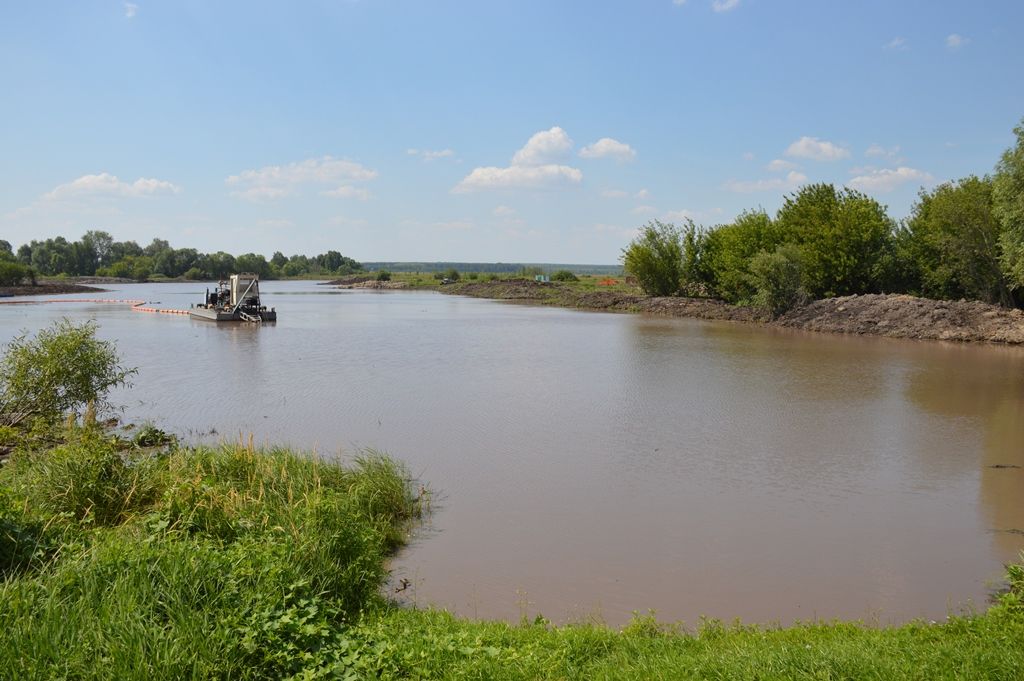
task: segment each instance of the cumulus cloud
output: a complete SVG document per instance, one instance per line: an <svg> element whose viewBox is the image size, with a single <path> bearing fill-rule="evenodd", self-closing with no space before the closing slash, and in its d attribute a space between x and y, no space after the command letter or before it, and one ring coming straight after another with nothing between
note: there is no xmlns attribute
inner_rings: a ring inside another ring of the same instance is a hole
<svg viewBox="0 0 1024 681"><path fill-rule="evenodd" d="M842 159L849 156L848 150L831 142L818 139L814 137L804 136L790 145L784 153L788 156L798 158L805 158L820 161L833 161Z"/></svg>
<svg viewBox="0 0 1024 681"><path fill-rule="evenodd" d="M568 166L550 164L537 166L483 167L476 168L455 187L454 192L461 193L484 189L506 189L523 188L534 189L554 186L579 184L582 180L582 171Z"/></svg>
<svg viewBox="0 0 1024 681"><path fill-rule="evenodd" d="M511 165L507 167L488 166L475 168L452 189L453 193L465 193L473 191L491 189L537 189L580 184L583 173L578 169L557 162L567 156L572 147L573 142L562 128L556 126L549 130L536 133L513 155Z"/></svg>
<svg viewBox="0 0 1024 681"><path fill-rule="evenodd" d="M730 191L738 193L753 193L767 191L776 191L781 190L786 191L794 189L806 182L808 176L796 171L790 171L785 176L759 180L747 181L741 181L731 180L725 183L725 188Z"/></svg>
<svg viewBox="0 0 1024 681"><path fill-rule="evenodd" d="M876 192L883 193L892 191L900 186L909 182L917 182L928 183L934 179L929 173L916 169L902 166L895 169L862 169L864 173L851 179L847 184L852 188L868 192Z"/></svg>
<svg viewBox="0 0 1024 681"><path fill-rule="evenodd" d="M296 187L305 184L340 185L346 183L373 180L379 173L356 162L327 156L323 156L281 166L265 166L258 169L246 170L225 180L226 184L237 189L231 192L232 196L253 200L268 200L281 198L292 195ZM337 191L345 191L340 187Z"/></svg>
<svg viewBox="0 0 1024 681"><path fill-rule="evenodd" d="M627 144L618 141L614 139L605 137L593 143L582 148L579 153L581 157L589 159L607 158L611 158L621 162L633 160L636 156L636 152Z"/></svg>
<svg viewBox="0 0 1024 681"><path fill-rule="evenodd" d="M955 33L953 33L946 37L945 41L946 47L955 50L967 45L970 41L969 39Z"/></svg>
<svg viewBox="0 0 1024 681"><path fill-rule="evenodd" d="M180 187L170 182L153 178L140 178L130 183L119 180L117 176L107 173L85 175L68 183L60 185L42 197L49 201L92 196L137 197L141 197L162 194L175 194L180 192Z"/></svg>
<svg viewBox="0 0 1024 681"><path fill-rule="evenodd" d="M794 163L781 159L775 159L767 164L766 169L772 172L782 172L796 168Z"/></svg>
<svg viewBox="0 0 1024 681"><path fill-rule="evenodd" d="M431 161L439 159L455 157L455 153L453 149L434 150L418 149L412 148L407 150L407 154L413 156L417 156L421 158L425 161Z"/></svg>
<svg viewBox="0 0 1024 681"><path fill-rule="evenodd" d="M648 199L651 195L650 191L645 188L642 188L634 194L634 198L639 199Z"/></svg>
<svg viewBox="0 0 1024 681"><path fill-rule="evenodd" d="M723 12L732 10L738 6L740 0L712 0L712 9L716 12Z"/></svg>
<svg viewBox="0 0 1024 681"><path fill-rule="evenodd" d="M138 5L134 3L129 2L125 2L123 4L125 12L124 16L129 19L135 17L138 9Z"/></svg>
<svg viewBox="0 0 1024 681"><path fill-rule="evenodd" d="M533 165L543 165L555 163L566 158L573 145L573 141L562 128L555 126L548 130L535 133L528 141L525 146L516 152L512 159L512 165L516 166Z"/></svg>

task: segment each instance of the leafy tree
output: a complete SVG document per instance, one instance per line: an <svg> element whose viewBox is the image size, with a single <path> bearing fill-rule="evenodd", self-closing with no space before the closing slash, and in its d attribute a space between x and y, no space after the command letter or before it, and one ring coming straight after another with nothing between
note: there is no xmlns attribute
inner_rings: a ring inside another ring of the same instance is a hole
<svg viewBox="0 0 1024 681"><path fill-rule="evenodd" d="M748 280L754 291L752 302L754 306L773 318L805 300L806 296L801 284L801 253L798 247L793 244L782 244L773 251L762 250L753 256L748 263Z"/></svg>
<svg viewBox="0 0 1024 681"><path fill-rule="evenodd" d="M29 418L41 418L53 422L68 412L77 412L91 402L98 411L111 407L105 398L111 388L127 384L128 379L136 370L122 367L113 343L95 338L96 324L92 322L76 325L66 319L38 332L31 340L25 333L12 340L0 362L0 423L16 425Z"/></svg>
<svg viewBox="0 0 1024 681"><path fill-rule="evenodd" d="M388 270L381 270L377 272L375 279L378 281L383 282L390 281L392 276Z"/></svg>
<svg viewBox="0 0 1024 681"><path fill-rule="evenodd" d="M1024 119L1014 130L1017 139L1015 146L1005 151L997 165L993 188L993 211L1001 226L1000 242L1002 249L1001 257L1005 275L1011 287L1017 289L1024 287Z"/></svg>
<svg viewBox="0 0 1024 681"><path fill-rule="evenodd" d="M262 255L248 253L238 256L235 260L235 264L239 272L250 272L255 273L262 278L270 277L271 271L270 265Z"/></svg>
<svg viewBox="0 0 1024 681"><path fill-rule="evenodd" d="M93 256L93 260L91 264L93 273L97 268L110 265L113 261L114 249L114 241L112 236L108 232L97 230L89 230L83 236L81 241Z"/></svg>
<svg viewBox="0 0 1024 681"><path fill-rule="evenodd" d="M270 259L270 263L276 268L280 269L288 262L288 258L279 251L275 251Z"/></svg>
<svg viewBox="0 0 1024 681"><path fill-rule="evenodd" d="M892 250L894 225L881 204L860 192L847 189L838 191L831 184L814 184L803 187L794 195L787 197L776 218L786 242L794 243L801 248L804 285L810 295L818 298L880 291L885 278L885 268Z"/></svg>
<svg viewBox="0 0 1024 681"><path fill-rule="evenodd" d="M6 240L0 239L0 260L14 260L15 258L12 248L11 244Z"/></svg>
<svg viewBox="0 0 1024 681"><path fill-rule="evenodd" d="M579 278L572 272L568 270L559 270L551 275L551 281L570 282L574 282L579 281Z"/></svg>
<svg viewBox="0 0 1024 681"><path fill-rule="evenodd" d="M762 210L742 212L732 224L718 226L706 234L703 249L702 266L708 273L708 282L713 292L728 302L737 303L749 300L755 294L755 287L751 282L749 266L752 258L761 251L771 252L785 239L781 226Z"/></svg>
<svg viewBox="0 0 1024 681"><path fill-rule="evenodd" d="M650 296L669 296L679 292L683 274L683 252L682 233L672 224L654 220L643 227L640 234L623 250L622 261L626 272L636 277L641 289Z"/></svg>
<svg viewBox="0 0 1024 681"><path fill-rule="evenodd" d="M456 281L460 280L461 276L458 270L454 268L450 268L444 272L443 277L452 281Z"/></svg>
<svg viewBox="0 0 1024 681"><path fill-rule="evenodd" d="M993 212L993 183L991 179L971 176L954 183L944 183L930 192L922 190L907 225L909 236L908 254L917 272L921 294L933 298L957 298L966 297L1007 306L1012 304L1010 292L1001 268L1000 225Z"/></svg>
<svg viewBox="0 0 1024 681"><path fill-rule="evenodd" d="M30 268L23 264L12 260L8 260L0 258L0 286L17 286L30 279L35 280Z"/></svg>

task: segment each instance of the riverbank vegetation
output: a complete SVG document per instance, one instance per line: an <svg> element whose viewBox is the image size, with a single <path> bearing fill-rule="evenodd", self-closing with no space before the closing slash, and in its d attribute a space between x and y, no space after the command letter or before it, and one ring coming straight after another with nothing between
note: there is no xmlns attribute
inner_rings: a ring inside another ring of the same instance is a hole
<svg viewBox="0 0 1024 681"><path fill-rule="evenodd" d="M1024 304L1024 123L1015 129L1017 144L1003 154L992 176L971 176L921 191L911 215L899 224L887 215L885 207L864 193L827 184L806 185L787 198L774 216L762 210L745 211L731 223L703 230L690 221L681 227L652 221L623 252L623 264L649 296L684 295L711 296L733 304L754 305L773 317L804 301L859 294L900 293L946 300L968 299L1010 307Z"/></svg>
<svg viewBox="0 0 1024 681"><path fill-rule="evenodd" d="M56 406L0 430L0 590L0 679L175 679L188 678L295 679L432 678L527 679L603 678L924 679L960 678L1015 679L1024 675L1024 569L1010 566L1008 588L987 612L887 628L851 623L813 623L784 628L699 623L695 630L659 624L653 615L640 616L619 632L597 624L555 626L539 615L516 624L465 620L441 611L400 608L386 599L387 556L403 543L412 522L429 508L430 494L393 459L367 450L344 462L280 448L255 449L251 441L211 447L187 447L150 425L135 436L103 427L93 402L43 400ZM92 347L91 328L60 325L49 331L68 346ZM100 398L124 370L115 359L95 373L105 377L87 397ZM38 388L49 393L73 381L74 373L57 373L58 381ZM41 347L37 339L25 339L21 347Z"/></svg>

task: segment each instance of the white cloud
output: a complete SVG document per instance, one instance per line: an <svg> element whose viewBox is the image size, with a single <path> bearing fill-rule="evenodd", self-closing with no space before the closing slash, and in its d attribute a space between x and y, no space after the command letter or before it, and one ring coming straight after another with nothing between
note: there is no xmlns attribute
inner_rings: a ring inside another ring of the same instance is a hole
<svg viewBox="0 0 1024 681"><path fill-rule="evenodd" d="M138 8L137 4L129 2L124 2L123 4L125 12L125 17L130 19L136 16Z"/></svg>
<svg viewBox="0 0 1024 681"><path fill-rule="evenodd" d="M673 223L678 222L685 222L696 219L697 215L696 213L687 209L682 209L675 211L670 211L664 215L664 221Z"/></svg>
<svg viewBox="0 0 1024 681"><path fill-rule="evenodd" d="M180 192L180 187L170 182L151 178L140 178L130 183L121 181L115 176L107 173L85 175L68 183L60 185L42 197L50 201L91 196L141 197L162 194L175 194Z"/></svg>
<svg viewBox="0 0 1024 681"><path fill-rule="evenodd" d="M582 148L579 153L581 157L590 159L605 158L612 158L620 162L633 160L636 156L636 152L627 144L618 141L614 139L605 137L593 143Z"/></svg>
<svg viewBox="0 0 1024 681"><path fill-rule="evenodd" d="M731 180L725 183L725 188L730 191L738 193L753 193L766 191L791 190L806 182L808 176L796 171L791 171L783 178L774 178L750 181L739 181Z"/></svg>
<svg viewBox="0 0 1024 681"><path fill-rule="evenodd" d="M370 192L364 188L360 188L349 185L341 185L335 189L321 192L321 195L334 198L351 198L365 201L371 197Z"/></svg>
<svg viewBox="0 0 1024 681"><path fill-rule="evenodd" d="M655 207L648 205L638 205L630 211L634 214L648 214L657 212L657 209Z"/></svg>
<svg viewBox="0 0 1024 681"><path fill-rule="evenodd" d="M864 156L871 158L885 158L893 162L899 162L899 157L900 148L899 145L887 148L873 142L864 152Z"/></svg>
<svg viewBox="0 0 1024 681"><path fill-rule="evenodd" d="M891 50L904 51L909 50L906 39L902 37L894 37L890 42L885 45L885 49Z"/></svg>
<svg viewBox="0 0 1024 681"><path fill-rule="evenodd" d="M642 188L634 194L634 198L642 200L650 197L651 193L646 188Z"/></svg>
<svg viewBox="0 0 1024 681"><path fill-rule="evenodd" d="M323 184L328 185L371 180L377 177L378 173L356 162L327 156L323 156L281 166L267 166L257 169L244 171L236 175L229 176L225 181L227 185L238 188L230 194L236 197L254 200L266 200L282 198L291 195L297 186L305 184Z"/></svg>
<svg viewBox="0 0 1024 681"><path fill-rule="evenodd" d="M855 189L871 192L889 192L908 182L917 182L928 183L934 179L929 173L908 167L902 166L895 169L878 169L868 170L863 174L853 178L846 184Z"/></svg>
<svg viewBox="0 0 1024 681"><path fill-rule="evenodd" d="M766 165L766 169L772 172L782 172L796 168L794 163L781 159L775 159Z"/></svg>
<svg viewBox="0 0 1024 681"><path fill-rule="evenodd" d="M521 149L516 152L512 159L512 165L516 166L552 164L565 158L573 145L573 141L562 128L555 126L548 130L535 133Z"/></svg>
<svg viewBox="0 0 1024 681"><path fill-rule="evenodd" d="M716 12L723 12L732 10L739 5L739 0L712 0L712 9Z"/></svg>
<svg viewBox="0 0 1024 681"><path fill-rule="evenodd" d="M849 151L842 147L814 137L804 136L790 145L785 152L786 156L822 161L835 161L849 156Z"/></svg>
<svg viewBox="0 0 1024 681"><path fill-rule="evenodd" d="M450 158L455 156L455 152L451 149L435 150L417 149L407 149L407 155L418 156L427 161L431 161L444 158Z"/></svg>
<svg viewBox="0 0 1024 681"><path fill-rule="evenodd" d="M954 33L946 37L945 42L946 46L951 49L958 49L970 43L970 39Z"/></svg>
<svg viewBox="0 0 1024 681"><path fill-rule="evenodd" d="M601 196L605 198L624 198L630 195L625 190L613 189L608 189L601 192Z"/></svg>
<svg viewBox="0 0 1024 681"><path fill-rule="evenodd" d="M515 215L516 213L515 209L505 205L500 205L495 207L492 212L494 216L501 217L509 217Z"/></svg>
<svg viewBox="0 0 1024 681"><path fill-rule="evenodd" d="M582 171L556 162L568 155L573 143L564 130L557 126L534 134L522 148L515 153L510 167L477 167L453 188L452 193L461 193L489 189L536 189L579 184L582 180Z"/></svg>
<svg viewBox="0 0 1024 681"><path fill-rule="evenodd" d="M535 166L513 166L505 168L493 167L477 167L452 190L456 193L464 193L476 190L489 189L512 189L521 188L534 189L555 186L579 184L582 180L582 171L568 166L551 164Z"/></svg>

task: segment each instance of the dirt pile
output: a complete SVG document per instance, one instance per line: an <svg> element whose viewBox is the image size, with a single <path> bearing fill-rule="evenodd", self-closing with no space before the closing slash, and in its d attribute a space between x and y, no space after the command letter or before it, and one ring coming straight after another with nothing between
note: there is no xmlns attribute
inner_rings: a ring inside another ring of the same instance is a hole
<svg viewBox="0 0 1024 681"><path fill-rule="evenodd" d="M339 285L336 288L345 289L366 289L389 290L408 288L407 282L377 281L373 279Z"/></svg>
<svg viewBox="0 0 1024 681"><path fill-rule="evenodd" d="M705 298L651 297L617 291L587 291L565 284L537 282L525 279L488 282L469 282L442 287L443 292L468 296L607 311L636 312L666 316L759 323L819 332L876 335L899 338L1017 344L1024 344L1024 311L1007 309L976 301L941 301L896 294L877 294L841 297L816 301L796 309L773 321L768 321L754 309Z"/></svg>
<svg viewBox="0 0 1024 681"><path fill-rule="evenodd" d="M976 301L939 301L898 294L871 294L819 300L791 311L772 323L780 326L816 331L878 335L891 337L959 341L979 341L1018 344L1024 343L1024 311L999 307Z"/></svg>
<svg viewBox="0 0 1024 681"><path fill-rule="evenodd" d="M35 285L0 287L0 297L17 296L45 296L72 293L92 293L101 292L105 289L73 283L42 281Z"/></svg>

